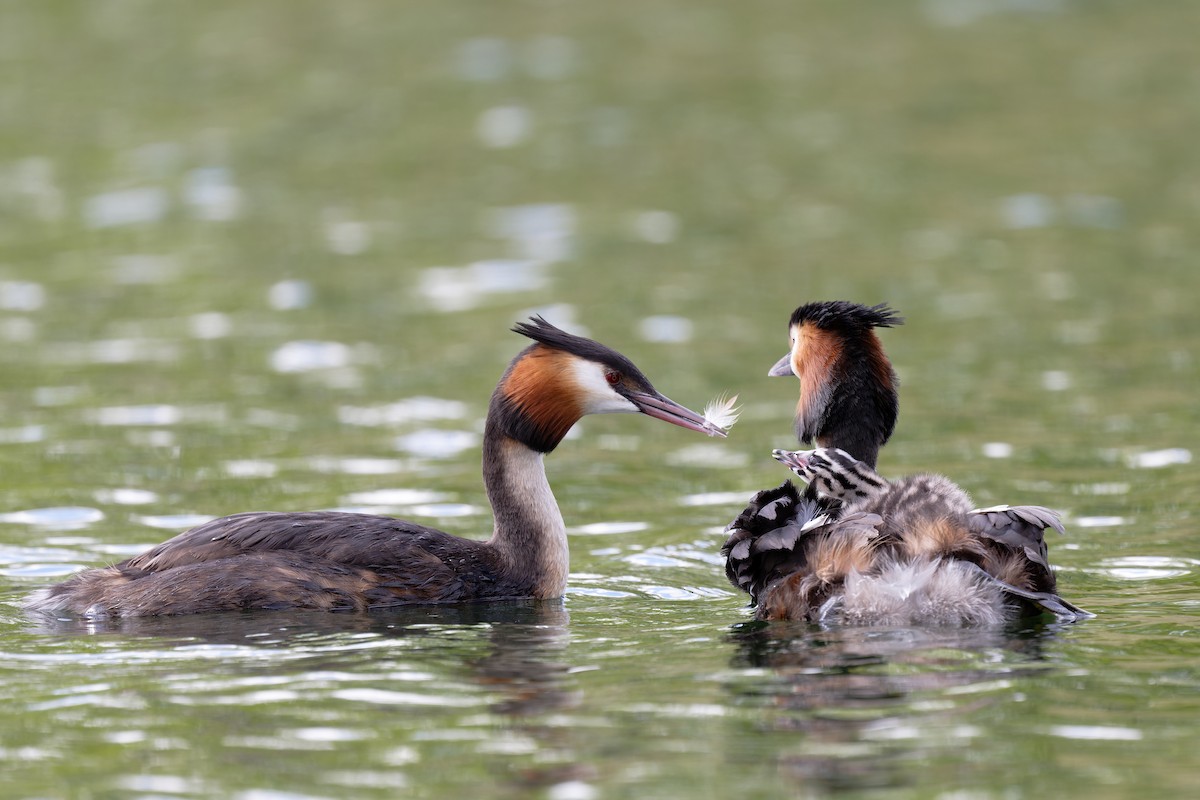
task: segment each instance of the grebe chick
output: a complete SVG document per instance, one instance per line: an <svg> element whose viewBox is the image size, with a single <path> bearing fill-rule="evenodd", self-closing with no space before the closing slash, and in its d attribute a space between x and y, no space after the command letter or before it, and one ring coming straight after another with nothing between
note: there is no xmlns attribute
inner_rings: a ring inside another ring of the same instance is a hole
<svg viewBox="0 0 1200 800"><path fill-rule="evenodd" d="M774 451L775 457L799 475L819 496L842 502L840 517L817 517L806 524L741 541L728 552L742 586L758 601L758 618L896 625L987 625L1048 612L1067 622L1092 616L1057 595L1043 534L1046 528L1064 531L1056 514L1040 505L974 509L967 493L944 476L921 474L890 481L840 449L824 448L811 451Z"/></svg>
<svg viewBox="0 0 1200 800"><path fill-rule="evenodd" d="M512 328L535 341L512 360L491 398L483 438L483 478L494 515L494 531L487 541L468 540L407 521L381 516L335 512L280 513L250 512L221 518L193 528L142 554L112 566L82 571L64 582L33 594L25 603L28 610L98 617L183 614L246 609L300 609L358 611L415 603L451 603L511 599L549 599L562 597L568 578L568 544L563 520L545 475L543 459L585 414L637 412L710 436L724 436L726 431L656 391L643 373L625 356L599 343L564 332L537 316Z"/></svg>

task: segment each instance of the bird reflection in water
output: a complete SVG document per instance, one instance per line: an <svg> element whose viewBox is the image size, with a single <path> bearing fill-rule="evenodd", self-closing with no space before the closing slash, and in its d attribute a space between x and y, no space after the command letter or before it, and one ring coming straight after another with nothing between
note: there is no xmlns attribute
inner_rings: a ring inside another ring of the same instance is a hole
<svg viewBox="0 0 1200 800"><path fill-rule="evenodd" d="M381 666L378 649L362 650L363 636L373 636L402 643L405 668L438 674L436 693L444 693L448 682L482 687L489 696L488 709L496 718L493 724L502 738L510 735L536 743L537 753L554 757L510 762L507 776L515 791L544 790L562 783L594 780L599 773L593 765L579 759L571 728L545 724L546 715L569 711L582 703L582 693L571 684L572 666L563 659L570 639L568 612L561 601L520 600L453 605L407 606L366 614L332 614L303 611L271 611L188 615L176 617L114 617L105 619L30 617L31 629L38 634L65 637L93 635L127 640L121 647L137 660L137 638L152 639L154 648L212 646L280 651L281 660L265 662L303 685L312 672L366 675L377 669L382 683L396 665ZM256 656L249 670L259 674L265 663ZM296 657L302 658L302 668L296 670ZM410 692L416 684L404 684Z"/></svg>
<svg viewBox="0 0 1200 800"><path fill-rule="evenodd" d="M929 763L930 755L948 747L961 748L977 733L973 713L989 705L1016 701L1013 682L1049 672L1053 667L1043 659L1043 646L1068 625L1041 620L1005 628L922 628L849 626L817 629L814 625L749 622L736 625L728 639L737 646L733 667L754 672L731 679L729 689L740 700L763 708L766 728L804 736L802 744L779 751L778 768L790 780L832 791L895 788L917 781L912 768Z"/></svg>
<svg viewBox="0 0 1200 800"><path fill-rule="evenodd" d="M474 682L506 695L491 710L506 715L524 715L570 707L579 699L563 686L570 667L559 659L568 641L568 613L560 601L527 600L477 604L399 607L392 610L367 614L321 614L304 611L249 612L237 614L204 614L179 617L137 617L94 619L74 617L32 619L35 633L71 635L88 634L165 639L182 646L195 644L286 648L320 639L374 634L386 638L422 639L435 637L450 628L486 628L487 644L485 656L466 660ZM335 640L323 654L332 658L338 654Z"/></svg>

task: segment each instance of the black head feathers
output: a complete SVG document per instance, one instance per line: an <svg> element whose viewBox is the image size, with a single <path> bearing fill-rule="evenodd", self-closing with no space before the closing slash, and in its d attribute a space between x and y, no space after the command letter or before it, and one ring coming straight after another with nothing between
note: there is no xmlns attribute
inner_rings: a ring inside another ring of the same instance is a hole
<svg viewBox="0 0 1200 800"><path fill-rule="evenodd" d="M652 384L641 371L629 359L613 349L592 340L568 333L553 325L539 315L535 315L527 322L519 322L511 329L516 333L526 336L543 345L575 355L610 367L620 373L630 382L652 390Z"/></svg>
<svg viewBox="0 0 1200 800"><path fill-rule="evenodd" d="M850 333L861 333L876 327L893 327L903 324L904 319L885 303L872 306L867 306L847 301L823 301L809 303L798 307L792 314L789 325L791 327L805 323L809 323L821 329Z"/></svg>

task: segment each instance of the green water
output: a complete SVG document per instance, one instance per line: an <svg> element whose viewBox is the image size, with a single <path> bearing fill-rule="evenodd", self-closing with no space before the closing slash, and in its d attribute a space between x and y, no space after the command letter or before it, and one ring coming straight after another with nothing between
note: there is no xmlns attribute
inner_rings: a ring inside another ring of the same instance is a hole
<svg viewBox="0 0 1200 800"><path fill-rule="evenodd" d="M11 798L609 797L1192 797L1200 788L1200 546L1196 538L1200 299L1199 7L1194 4L971 0L908 2L171 3L4 3L0 14L0 783ZM624 351L672 398L695 408L722 390L742 393L744 420L720 443L641 417L588 418L546 463L571 533L572 575L565 604L412 610L368 617L267 614L145 621L107 628L26 618L19 598L82 567L116 561L207 517L253 509L354 508L400 514L470 537L490 530L475 446L492 385L522 342L506 328L536 309ZM909 320L883 337L903 381L899 430L880 460L885 474L937 469L956 478L980 503L1033 502L1064 510L1069 534L1050 543L1063 594L1099 616L1076 626L964 632L756 627L721 573L721 530L750 493L785 477L768 450L789 445L796 382L764 378L786 345L785 318L800 301L838 298L893 303Z"/></svg>

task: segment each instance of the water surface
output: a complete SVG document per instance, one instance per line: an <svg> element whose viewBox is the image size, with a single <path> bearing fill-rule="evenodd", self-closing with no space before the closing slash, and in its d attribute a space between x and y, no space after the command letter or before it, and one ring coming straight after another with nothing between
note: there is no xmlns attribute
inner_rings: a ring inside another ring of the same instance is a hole
<svg viewBox="0 0 1200 800"><path fill-rule="evenodd" d="M82 5L7 5L0 19L0 437L0 772L7 797L547 797L1191 797L1198 791L1200 560L1197 477L1200 207L1194 7L1062 2L640 3L211 3L184 9L113 0ZM367 616L262 613L104 623L27 618L19 598L82 567L114 562L199 522L236 511L340 508L401 515L469 537L491 530L476 452L489 391L522 342L506 328L533 311L621 349L670 397L695 408L723 390L742 393L745 417L720 443L640 417L587 418L546 464L570 531L572 574L564 603L409 609ZM838 298L895 304L909 322L882 335L903 381L901 423L880 464L887 475L933 469L954 476L981 504L1033 502L1063 510L1069 534L1050 543L1063 594L1098 616L1078 625L1033 624L1001 630L822 629L756 624L721 572L721 531L751 493L786 477L768 452L789 445L796 383L764 378L784 349L786 316L801 301Z"/></svg>

